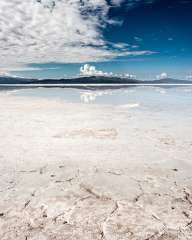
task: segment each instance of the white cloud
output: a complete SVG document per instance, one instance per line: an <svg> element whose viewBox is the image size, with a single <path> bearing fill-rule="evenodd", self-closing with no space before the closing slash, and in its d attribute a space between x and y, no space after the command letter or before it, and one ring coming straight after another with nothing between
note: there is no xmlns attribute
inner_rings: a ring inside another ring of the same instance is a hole
<svg viewBox="0 0 192 240"><path fill-rule="evenodd" d="M190 74L186 76L186 80L190 80L191 82L192 78L192 74Z"/></svg>
<svg viewBox="0 0 192 240"><path fill-rule="evenodd" d="M123 76L130 79L136 79L136 75L130 74L128 73Z"/></svg>
<svg viewBox="0 0 192 240"><path fill-rule="evenodd" d="M124 0L125 4L126 4L127 8L134 8L142 4L145 5L143 4L148 5L149 5L155 2L157 0Z"/></svg>
<svg viewBox="0 0 192 240"><path fill-rule="evenodd" d="M116 46L109 47L102 34L102 30L108 24L113 24L117 22L108 18L109 5L106 0L26 0L13 0L9 1L5 0L0 0L0 67L16 65L20 65L32 63L57 62L68 63L74 63L94 61L107 60L120 56L137 55L150 54L150 51L136 52L132 52L127 49Z"/></svg>
<svg viewBox="0 0 192 240"><path fill-rule="evenodd" d="M159 79L164 79L168 78L168 74L164 72L165 73L161 73L161 74L156 76L156 79L161 80Z"/></svg>
<svg viewBox="0 0 192 240"><path fill-rule="evenodd" d="M0 77L5 76L9 76L9 73L5 71L1 70L0 71Z"/></svg>
<svg viewBox="0 0 192 240"><path fill-rule="evenodd" d="M111 4L114 5L120 6L123 2L126 6L131 7L135 7L140 4L151 4L157 0L111 0Z"/></svg>
<svg viewBox="0 0 192 240"><path fill-rule="evenodd" d="M96 69L96 67L92 65L86 64L80 68L80 75L83 76L99 76L118 77L123 78L136 79L136 75L131 74L127 73L123 74L117 74L110 72L105 72L101 70Z"/></svg>
<svg viewBox="0 0 192 240"><path fill-rule="evenodd" d="M126 1L124 0L112 0L111 3L113 5L117 6L121 6L122 3Z"/></svg>
<svg viewBox="0 0 192 240"><path fill-rule="evenodd" d="M86 64L80 68L80 74L84 76L111 76L114 74L112 73L104 72L101 70L97 70L96 67L88 64Z"/></svg>
<svg viewBox="0 0 192 240"><path fill-rule="evenodd" d="M143 40L142 38L136 36L135 38L134 36L135 41L140 42L144 41Z"/></svg>
<svg viewBox="0 0 192 240"><path fill-rule="evenodd" d="M129 44L120 42L119 43L115 43L114 42L113 47L120 49L127 49L129 46Z"/></svg>

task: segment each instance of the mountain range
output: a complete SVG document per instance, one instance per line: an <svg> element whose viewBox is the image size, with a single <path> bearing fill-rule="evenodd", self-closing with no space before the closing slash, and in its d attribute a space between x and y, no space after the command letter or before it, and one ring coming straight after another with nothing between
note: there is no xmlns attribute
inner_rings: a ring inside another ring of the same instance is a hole
<svg viewBox="0 0 192 240"><path fill-rule="evenodd" d="M33 79L16 77L8 76L0 76L0 84L17 84L28 85L32 84L41 85L67 84L107 84L157 84L192 84L192 81L186 80L180 80L176 79L168 78L157 80L145 81L133 79L117 77L97 76L79 77L68 79L62 79L64 78L58 79Z"/></svg>

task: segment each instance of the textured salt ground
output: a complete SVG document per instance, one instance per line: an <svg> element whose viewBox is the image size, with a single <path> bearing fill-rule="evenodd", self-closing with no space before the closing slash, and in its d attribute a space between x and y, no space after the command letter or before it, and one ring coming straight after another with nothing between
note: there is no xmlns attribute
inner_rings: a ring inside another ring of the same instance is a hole
<svg viewBox="0 0 192 240"><path fill-rule="evenodd" d="M143 240L192 239L192 176L191 172L192 140L191 118L184 115L178 117L174 115L169 117L163 112L152 112L141 107L135 108L104 106L93 106L77 104L69 104L59 101L14 97L1 95L0 101L0 240L7 240L13 239L36 240L91 239L122 240L126 239Z"/></svg>

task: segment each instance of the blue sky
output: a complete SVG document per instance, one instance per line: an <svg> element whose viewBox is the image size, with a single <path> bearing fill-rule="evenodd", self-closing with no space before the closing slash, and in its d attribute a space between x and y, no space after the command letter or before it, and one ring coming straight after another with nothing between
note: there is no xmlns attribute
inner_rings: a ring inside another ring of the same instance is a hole
<svg viewBox="0 0 192 240"><path fill-rule="evenodd" d="M0 68L2 72L6 71L12 74L25 77L52 78L72 77L78 75L80 67L87 63L94 67L95 74L109 73L118 74L128 74L135 75L140 79L153 79L158 75L165 72L170 77L186 79L192 72L192 0L95 0L72 1L60 0L55 0L55 6L52 0L29 0L30 4L26 5L21 1L23 12L15 4L19 1L13 0L12 6L6 3L6 0L2 0L0 4L0 10L3 10L4 14L0 19L2 23L6 17L17 16L16 24L13 17L13 24L0 26L0 50L2 54ZM27 11L30 6L31 12ZM25 26L23 31L21 25Z"/></svg>

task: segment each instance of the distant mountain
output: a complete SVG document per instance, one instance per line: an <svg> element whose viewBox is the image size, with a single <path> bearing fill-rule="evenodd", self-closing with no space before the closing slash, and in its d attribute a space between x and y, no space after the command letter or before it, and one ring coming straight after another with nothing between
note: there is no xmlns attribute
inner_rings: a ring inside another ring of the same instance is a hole
<svg viewBox="0 0 192 240"><path fill-rule="evenodd" d="M42 80L34 81L34 83L41 84L136 84L142 82L134 79L128 79L116 77L97 76L91 76L89 77L81 77L70 79L60 79L56 80L50 79L46 79Z"/></svg>
<svg viewBox="0 0 192 240"><path fill-rule="evenodd" d="M148 83L151 84L149 83L156 84L191 84L192 82L192 81L186 80L182 80L167 78L163 79L150 81L145 81L143 82Z"/></svg>
<svg viewBox="0 0 192 240"><path fill-rule="evenodd" d="M36 79L27 79L23 78L11 77L0 76L0 84L133 84L142 82L137 80L131 79L127 79L116 77L107 77L103 76L97 77L99 76L85 77L80 77L69 79L44 79L40 80Z"/></svg>
<svg viewBox="0 0 192 240"><path fill-rule="evenodd" d="M39 85L47 84L51 85L58 84L106 84L187 84L191 83L192 85L192 81L184 80L180 80L168 78L159 80L145 81L138 80L126 78L114 77L100 76L80 77L69 79L41 79L43 80L33 79L24 78L5 76L0 76L0 84L27 84L25 85L32 84L41 84Z"/></svg>
<svg viewBox="0 0 192 240"><path fill-rule="evenodd" d="M0 84L22 84L33 83L31 82L35 81L35 79L31 79L23 78L8 76L0 76Z"/></svg>

